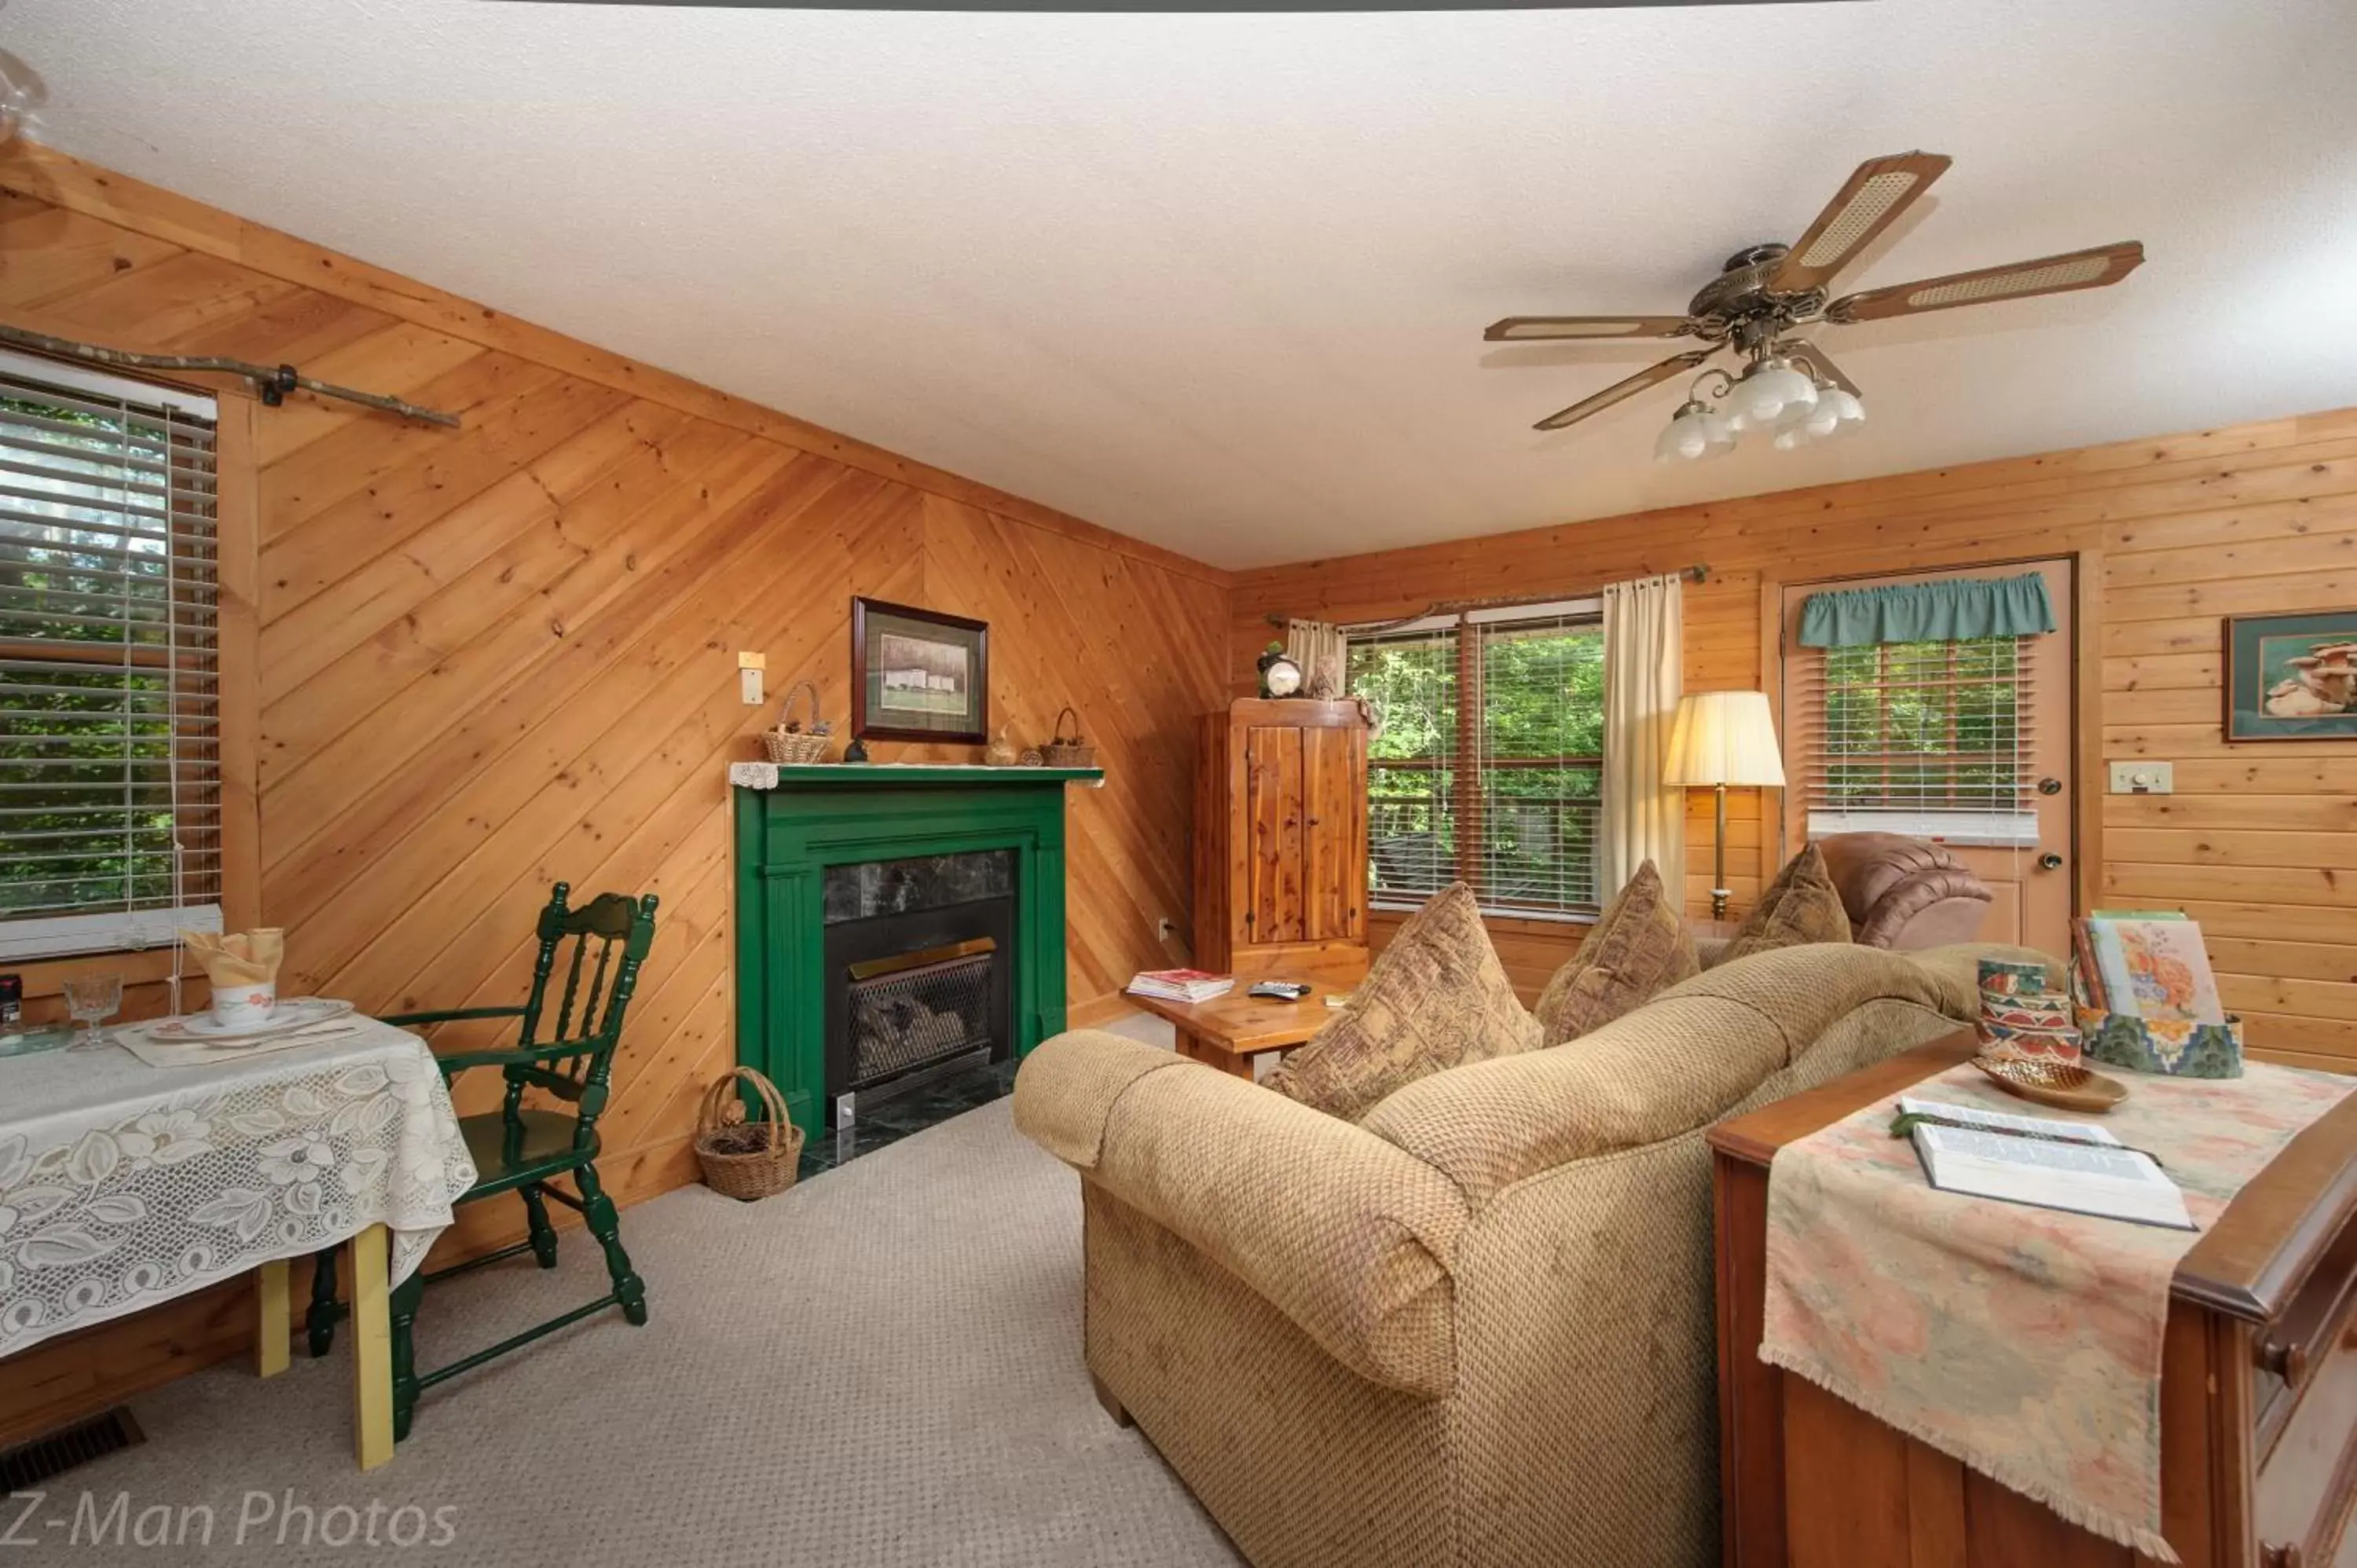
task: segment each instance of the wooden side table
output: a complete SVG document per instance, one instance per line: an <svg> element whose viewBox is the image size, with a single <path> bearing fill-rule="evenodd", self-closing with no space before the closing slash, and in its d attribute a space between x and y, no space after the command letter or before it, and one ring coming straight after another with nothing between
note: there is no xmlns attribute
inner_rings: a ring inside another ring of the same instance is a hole
<svg viewBox="0 0 2357 1568"><path fill-rule="evenodd" d="M1176 1026L1178 1049L1183 1055L1249 1079L1254 1077L1254 1057L1305 1043L1337 1015L1324 998L1347 993L1356 983L1336 983L1321 974L1308 977L1315 989L1297 1002L1255 998L1245 993L1253 977L1238 977L1236 990L1204 1003L1187 1004L1138 995L1130 998L1142 1008L1171 1022Z"/></svg>
<svg viewBox="0 0 2357 1568"><path fill-rule="evenodd" d="M2188 1568L2353 1568L2357 1558L2357 1097L2349 1098L2295 1138L2181 1260L2173 1281L2161 1378L2163 1532ZM1763 1332L1768 1170L1778 1148L1973 1055L1973 1035L1964 1031L1712 1129L1726 1568L2129 1568L2146 1562L1757 1357Z"/></svg>

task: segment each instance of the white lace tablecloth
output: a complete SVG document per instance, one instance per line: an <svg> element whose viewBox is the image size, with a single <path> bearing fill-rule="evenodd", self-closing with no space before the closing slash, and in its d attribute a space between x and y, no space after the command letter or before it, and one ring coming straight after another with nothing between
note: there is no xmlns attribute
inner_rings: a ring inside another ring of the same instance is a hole
<svg viewBox="0 0 2357 1568"><path fill-rule="evenodd" d="M361 1035L189 1068L152 1068L120 1047L0 1058L0 1358L59 1334L120 1316L282 1259L310 1253L383 1222L391 1231L391 1279L414 1272L476 1176L433 1055L419 1037L371 1020Z"/></svg>

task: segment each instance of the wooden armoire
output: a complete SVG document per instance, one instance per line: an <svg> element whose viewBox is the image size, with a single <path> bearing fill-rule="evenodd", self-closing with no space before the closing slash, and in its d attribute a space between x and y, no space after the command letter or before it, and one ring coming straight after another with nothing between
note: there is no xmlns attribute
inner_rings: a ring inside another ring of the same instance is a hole
<svg viewBox="0 0 2357 1568"><path fill-rule="evenodd" d="M1212 972L1356 981L1367 964L1367 728L1357 703L1304 699L1242 699L1203 719L1195 826L1195 965Z"/></svg>

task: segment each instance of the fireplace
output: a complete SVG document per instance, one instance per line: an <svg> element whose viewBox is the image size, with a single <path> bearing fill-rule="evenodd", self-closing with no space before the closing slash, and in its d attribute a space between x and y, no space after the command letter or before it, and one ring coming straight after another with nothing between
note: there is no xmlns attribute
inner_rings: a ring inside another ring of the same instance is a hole
<svg viewBox="0 0 2357 1568"><path fill-rule="evenodd" d="M792 1120L813 1140L834 1130L844 1095L855 1113L963 1060L1005 1062L1065 1027L1065 789L1101 784L1100 770L945 765L791 765L731 763L736 873L737 1059L763 1072L780 1090ZM855 994L867 1004L865 1059L854 1041ZM989 989L976 1006L976 981L986 967Z"/></svg>
<svg viewBox="0 0 2357 1568"><path fill-rule="evenodd" d="M1009 995L1016 952L1014 854L998 850L829 866L824 875L825 1094L834 1126L850 1126L857 1112L960 1070L1006 1059L1012 1044Z"/></svg>

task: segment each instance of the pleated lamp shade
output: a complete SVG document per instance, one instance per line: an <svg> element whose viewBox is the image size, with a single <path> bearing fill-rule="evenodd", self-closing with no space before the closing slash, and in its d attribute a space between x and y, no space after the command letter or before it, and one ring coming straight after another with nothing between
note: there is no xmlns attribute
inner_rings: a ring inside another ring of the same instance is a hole
<svg viewBox="0 0 2357 1568"><path fill-rule="evenodd" d="M1674 786L1749 786L1782 788L1786 782L1766 693L1749 691L1721 691L1684 694L1674 718L1665 762L1665 783Z"/></svg>

